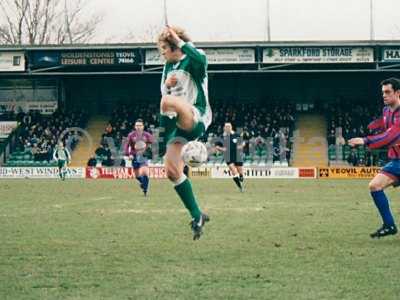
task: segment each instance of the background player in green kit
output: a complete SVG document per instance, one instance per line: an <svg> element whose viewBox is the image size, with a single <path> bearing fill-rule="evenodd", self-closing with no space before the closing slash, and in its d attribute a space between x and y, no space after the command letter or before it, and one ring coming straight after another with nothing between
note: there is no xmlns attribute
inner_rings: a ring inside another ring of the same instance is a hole
<svg viewBox="0 0 400 300"><path fill-rule="evenodd" d="M161 137L166 144L165 165L168 178L175 184L175 189L180 198L192 216L191 226L194 240L199 239L202 233L205 222L209 221L209 217L200 211L189 180L183 172L184 163L181 157L181 151L184 144L189 141L195 140L204 134L211 122L212 114L208 99L207 59L203 51L196 49L183 29L175 27L167 27L160 35L158 41L159 51L166 61L163 72L161 83L160 124Z"/></svg>
<svg viewBox="0 0 400 300"><path fill-rule="evenodd" d="M56 147L53 154L53 159L57 161L57 163L59 171L59 177L63 180L65 180L66 172L66 167L71 160L71 156L70 153L67 148L64 147L63 142L60 141Z"/></svg>

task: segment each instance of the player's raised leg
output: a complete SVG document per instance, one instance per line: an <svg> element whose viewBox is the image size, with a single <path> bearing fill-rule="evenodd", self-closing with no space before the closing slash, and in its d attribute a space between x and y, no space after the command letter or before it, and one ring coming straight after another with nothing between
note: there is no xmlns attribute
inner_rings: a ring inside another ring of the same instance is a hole
<svg viewBox="0 0 400 300"><path fill-rule="evenodd" d="M204 224L209 221L209 217L201 212L192 188L191 182L184 173L184 163L181 157L181 152L185 141L184 141L182 137L172 141L168 144L165 159L165 165L167 176L175 185L175 189L181 200L192 216L192 220L191 224L194 235L194 239L200 238ZM187 132L189 135L197 125L192 106L176 97L171 97L167 96L162 98L161 107L162 111L177 112L177 127L183 131Z"/></svg>
<svg viewBox="0 0 400 300"><path fill-rule="evenodd" d="M162 97L160 105L160 109L163 115L175 115L176 117L175 124L181 129L188 132L192 130L194 126L198 121L198 117L194 107L190 103L182 101L182 97L170 96L172 95L167 95Z"/></svg>

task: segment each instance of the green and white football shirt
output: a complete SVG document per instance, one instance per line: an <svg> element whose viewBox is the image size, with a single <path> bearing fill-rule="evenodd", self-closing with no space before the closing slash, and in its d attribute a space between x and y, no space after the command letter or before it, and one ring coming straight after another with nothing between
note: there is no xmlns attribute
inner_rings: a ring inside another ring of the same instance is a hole
<svg viewBox="0 0 400 300"><path fill-rule="evenodd" d="M205 131L211 123L212 119L212 112L209 104L208 93L207 59L204 51L198 49L191 43L186 43L182 42L179 46L184 54L184 55L177 63L171 63L167 62L164 67L161 83L161 89L162 95L170 95L182 98L185 101L193 105L196 121L204 123ZM174 75L177 77L177 82L176 86L170 88L166 87L165 82L169 77Z"/></svg>

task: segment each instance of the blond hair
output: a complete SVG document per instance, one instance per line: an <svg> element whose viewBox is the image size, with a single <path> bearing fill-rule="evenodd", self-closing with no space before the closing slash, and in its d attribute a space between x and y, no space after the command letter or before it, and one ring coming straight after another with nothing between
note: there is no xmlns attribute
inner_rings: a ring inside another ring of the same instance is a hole
<svg viewBox="0 0 400 300"><path fill-rule="evenodd" d="M169 34L168 29L164 29L160 34L158 37L158 44L162 43L166 43L170 47L173 52L177 47L170 37ZM175 32L182 41L186 42L190 42L191 40L190 38L184 29L180 27L176 26L172 26L168 27L170 28L175 31Z"/></svg>

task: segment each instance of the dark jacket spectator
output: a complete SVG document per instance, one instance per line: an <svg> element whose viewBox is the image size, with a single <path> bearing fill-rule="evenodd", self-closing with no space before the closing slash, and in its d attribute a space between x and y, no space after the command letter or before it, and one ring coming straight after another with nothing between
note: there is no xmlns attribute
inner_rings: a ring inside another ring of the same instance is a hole
<svg viewBox="0 0 400 300"><path fill-rule="evenodd" d="M93 156L88 160L87 165L89 167L96 167L97 163L97 161Z"/></svg>

